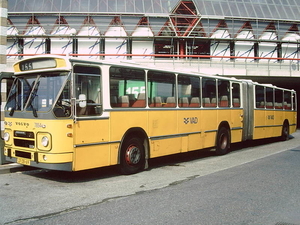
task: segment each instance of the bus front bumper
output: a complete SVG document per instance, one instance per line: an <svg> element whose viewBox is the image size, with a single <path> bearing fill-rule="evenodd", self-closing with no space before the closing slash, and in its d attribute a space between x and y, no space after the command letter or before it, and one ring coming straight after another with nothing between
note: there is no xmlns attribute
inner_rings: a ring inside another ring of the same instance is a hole
<svg viewBox="0 0 300 225"><path fill-rule="evenodd" d="M71 153L58 154L54 154L35 152L25 152L17 150L5 149L4 153L6 161L18 163L23 165L52 170L69 171L73 171L72 158L73 154Z"/></svg>

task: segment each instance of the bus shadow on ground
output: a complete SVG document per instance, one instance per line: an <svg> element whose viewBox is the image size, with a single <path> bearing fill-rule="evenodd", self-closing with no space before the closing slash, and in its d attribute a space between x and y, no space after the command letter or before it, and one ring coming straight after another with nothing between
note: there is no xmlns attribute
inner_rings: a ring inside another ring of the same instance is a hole
<svg viewBox="0 0 300 225"><path fill-rule="evenodd" d="M107 166L109 167L98 168L81 171L71 172L60 171L56 171L41 169L33 169L30 167L27 169L20 171L24 174L32 176L43 179L51 180L59 182L68 183L80 183L92 181L94 180L105 179L113 177L121 176L117 166ZM169 166L181 166L181 163L189 162L207 159L211 157L217 157L213 149L202 149L189 152L160 157L149 160L149 166L148 171L158 168ZM267 138L269 139L254 140L231 144L231 152L243 151L247 151L248 148L266 145L276 142L280 142L280 138ZM290 136L290 140L295 137Z"/></svg>

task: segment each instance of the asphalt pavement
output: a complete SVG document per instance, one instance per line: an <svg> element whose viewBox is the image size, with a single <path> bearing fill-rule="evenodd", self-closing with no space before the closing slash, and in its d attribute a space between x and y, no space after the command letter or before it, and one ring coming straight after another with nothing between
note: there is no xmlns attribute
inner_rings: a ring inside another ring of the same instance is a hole
<svg viewBox="0 0 300 225"><path fill-rule="evenodd" d="M235 221L241 222L241 217L249 215L249 220L254 221L252 216L259 218L259 221L271 221L263 215L272 215L274 223L246 223L235 223L239 224L267 224L274 225L277 221L293 222L290 217L294 216L300 205L298 188L300 184L299 173L300 131L298 130L289 141L283 142L274 139L246 142L232 145L232 152L226 155L217 157L211 152L205 150L154 159L150 161L150 168L140 173L128 176L121 176L111 167L71 173L67 172L42 170L14 164L2 165L0 170L6 174L0 174L0 224L81 224L77 217L92 219L86 220L83 224L98 224L101 218L108 222L120 221L112 224L144 224L141 220L145 220L148 224L174 224L185 221L205 221L201 224L215 224L207 222L229 221L232 215L236 217ZM244 214L240 215L241 210L245 212L255 212L255 215ZM284 210L281 217L277 217L278 210ZM61 219L60 214L67 220L56 222ZM169 218L177 218L178 220L169 222ZM215 218L214 212L218 212L219 218ZM116 213L111 212L110 208L114 208ZM31 169L31 171L17 172L23 170ZM275 208L279 203L282 207ZM121 206L121 211L115 210ZM164 201L167 196L171 197Z"/></svg>

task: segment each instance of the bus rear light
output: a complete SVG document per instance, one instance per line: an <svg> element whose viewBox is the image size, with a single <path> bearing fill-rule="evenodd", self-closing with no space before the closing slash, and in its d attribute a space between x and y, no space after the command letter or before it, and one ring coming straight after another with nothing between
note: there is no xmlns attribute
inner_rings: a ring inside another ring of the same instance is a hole
<svg viewBox="0 0 300 225"><path fill-rule="evenodd" d="M72 128L72 124L67 124L67 128Z"/></svg>
<svg viewBox="0 0 300 225"><path fill-rule="evenodd" d="M45 155L43 155L43 160L46 161L47 161L47 156Z"/></svg>
<svg viewBox="0 0 300 225"><path fill-rule="evenodd" d="M72 137L73 136L72 133L67 133L67 137Z"/></svg>

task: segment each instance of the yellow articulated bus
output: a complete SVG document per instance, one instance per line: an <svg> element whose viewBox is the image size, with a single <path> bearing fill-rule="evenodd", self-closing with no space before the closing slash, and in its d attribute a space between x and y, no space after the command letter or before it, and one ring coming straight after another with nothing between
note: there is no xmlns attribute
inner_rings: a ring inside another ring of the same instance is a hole
<svg viewBox="0 0 300 225"><path fill-rule="evenodd" d="M123 174L131 174L140 171L148 166L148 159L173 154L186 152L206 148L214 148L218 155L226 154L230 148L230 144L247 140L277 137L287 140L290 134L296 130L296 92L271 85L263 85L252 81L201 74L163 70L125 63L115 63L100 61L90 61L57 56L46 55L22 60L14 64L14 79L5 108L4 154L6 160L30 166L55 170L76 171L118 164Z"/></svg>

